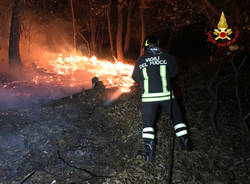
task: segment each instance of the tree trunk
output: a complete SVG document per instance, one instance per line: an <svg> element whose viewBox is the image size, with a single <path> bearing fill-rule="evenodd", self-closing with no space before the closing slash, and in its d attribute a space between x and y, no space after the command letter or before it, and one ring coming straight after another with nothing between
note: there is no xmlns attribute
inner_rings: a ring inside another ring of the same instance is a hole
<svg viewBox="0 0 250 184"><path fill-rule="evenodd" d="M74 13L73 0L70 0L71 11L72 15L72 19L73 33L73 46L75 52L76 50L76 38L77 32L75 22L75 17Z"/></svg>
<svg viewBox="0 0 250 184"><path fill-rule="evenodd" d="M90 12L90 22L91 38L91 45L90 43L91 47L91 52L92 54L96 54L96 41L95 43L96 39L96 32L95 27L96 29L94 18L94 14L92 12L93 10L92 9L93 5L91 0L89 0Z"/></svg>
<svg viewBox="0 0 250 184"><path fill-rule="evenodd" d="M144 13L144 0L141 0L140 11L141 26L141 42L140 55L142 55L144 50L143 50L142 46L145 38L145 28Z"/></svg>
<svg viewBox="0 0 250 184"><path fill-rule="evenodd" d="M240 66L236 67L232 59L230 62L234 70L235 76L234 75L235 91L235 96L237 101L239 112L238 111L239 117L239 121L241 124L243 132L248 136L250 135L249 129L246 120L245 122L245 118L243 116L243 112L241 103L239 87L239 75L241 67L243 66L247 59L247 57L245 57L242 61L240 65Z"/></svg>
<svg viewBox="0 0 250 184"><path fill-rule="evenodd" d="M9 65L12 67L18 67L22 66L22 63L20 57L19 43L20 37L20 19L21 1L19 0L15 0L13 6L12 11L12 15L10 31L9 40Z"/></svg>
<svg viewBox="0 0 250 184"><path fill-rule="evenodd" d="M124 51L126 53L128 53L130 43L131 29L131 23L132 7L132 0L129 0L128 7L127 22L126 34L125 38Z"/></svg>
<svg viewBox="0 0 250 184"><path fill-rule="evenodd" d="M117 57L118 61L122 61L124 58L123 50L122 45L122 39L123 23L123 14L122 10L123 10L122 4L118 3L117 7L118 13L118 19L117 30L116 41Z"/></svg>
<svg viewBox="0 0 250 184"><path fill-rule="evenodd" d="M95 42L96 30L95 31L94 21L92 16L91 14L90 21L91 35L91 50L92 54L95 54L96 52L96 46Z"/></svg>
<svg viewBox="0 0 250 184"><path fill-rule="evenodd" d="M204 0L202 1L203 3L204 8L203 6L204 10L205 8L205 13L209 20L211 25L216 26L217 26L217 20L218 18L216 17L219 17L219 13L221 13L215 8L216 7L212 5L209 0ZM211 16L208 10L210 10L212 15L214 16Z"/></svg>
<svg viewBox="0 0 250 184"><path fill-rule="evenodd" d="M174 36L175 30L175 26L174 24L171 30L171 31L167 45L166 49L169 50Z"/></svg>
<svg viewBox="0 0 250 184"><path fill-rule="evenodd" d="M87 46L88 52L88 56L90 56L90 45L88 41L85 37L84 35L79 32L78 33L78 34L85 42Z"/></svg>
<svg viewBox="0 0 250 184"><path fill-rule="evenodd" d="M239 6L239 2L235 1L232 1L228 2L232 4L230 5L234 8L232 8L233 12L231 13L235 16L232 17L232 21L230 21L234 24L230 24L232 25L228 28L232 27L231 28L233 27L231 26L240 27L241 21L241 15L244 15Z"/></svg>
<svg viewBox="0 0 250 184"><path fill-rule="evenodd" d="M109 0L107 11L106 13L108 25L108 29L110 44L110 49L112 56L115 56L115 52L113 42L111 27L110 14L111 4L111 0Z"/></svg>

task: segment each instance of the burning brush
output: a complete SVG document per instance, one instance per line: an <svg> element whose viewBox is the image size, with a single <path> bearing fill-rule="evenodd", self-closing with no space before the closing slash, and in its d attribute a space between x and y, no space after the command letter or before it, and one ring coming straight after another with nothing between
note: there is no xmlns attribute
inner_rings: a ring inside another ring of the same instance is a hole
<svg viewBox="0 0 250 184"><path fill-rule="evenodd" d="M100 60L93 56L89 58L84 56L72 55L65 57L61 54L58 55L46 53L47 62L32 64L32 68L27 69L30 77L18 81L6 82L0 84L0 87L6 91L8 90L12 96L16 96L35 97L39 96L39 98L54 99L63 97L79 91L83 89L89 89L93 87L91 81L92 81L95 86L100 81L104 83L105 88L115 88L118 90L110 98L111 101L117 98L123 93L130 92L130 88L134 83L131 77L133 69L133 65L123 63L118 61L112 62L105 60Z"/></svg>

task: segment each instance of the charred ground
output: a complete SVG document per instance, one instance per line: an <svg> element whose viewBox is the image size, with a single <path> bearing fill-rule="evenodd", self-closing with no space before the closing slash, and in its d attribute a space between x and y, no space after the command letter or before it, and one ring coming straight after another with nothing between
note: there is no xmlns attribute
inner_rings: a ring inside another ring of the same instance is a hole
<svg viewBox="0 0 250 184"><path fill-rule="evenodd" d="M169 147L169 133L171 126L169 118L166 114L161 114L157 123L157 147L156 162L147 164L136 152L144 147L141 137L140 90L136 85L130 93L122 95L119 99L110 104L106 102L106 97L110 90L102 91L98 89L84 90L76 94L41 105L37 104L21 108L2 106L0 120L0 183L6 184L13 183L53 183L87 183L137 183L165 183L167 170L167 166L170 161L168 157ZM217 135L211 122L210 116L213 99L207 88L201 87L210 81L218 69L218 65L208 67L190 68L180 71L184 73L180 79L182 99L187 121L189 125L191 134L196 150L190 153L181 151L177 140L175 140L173 175L173 183L184 184L204 183L219 184L247 184L249 180L249 167L250 163L249 152L249 135L245 135L239 120L239 108L235 93L234 74L227 78L225 74L233 74L233 68L229 63L221 66L220 74L215 81L223 80L218 86L218 109L215 115ZM249 124L249 103L249 73L249 62L245 62L239 77L239 94L245 119Z"/></svg>

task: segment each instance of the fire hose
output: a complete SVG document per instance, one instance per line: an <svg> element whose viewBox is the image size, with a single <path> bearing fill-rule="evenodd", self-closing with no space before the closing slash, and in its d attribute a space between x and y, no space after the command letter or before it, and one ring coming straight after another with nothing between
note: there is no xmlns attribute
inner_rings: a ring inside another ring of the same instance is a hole
<svg viewBox="0 0 250 184"><path fill-rule="evenodd" d="M170 90L170 103L169 101L170 109L170 120L171 122L169 136L168 138L169 142L169 150L168 154L169 162L167 169L167 176L166 181L167 179L167 184L171 184L172 182L172 173L174 158L174 149L175 137L173 133L173 131L171 127L173 126L173 98L172 94L173 96L173 92L174 91Z"/></svg>

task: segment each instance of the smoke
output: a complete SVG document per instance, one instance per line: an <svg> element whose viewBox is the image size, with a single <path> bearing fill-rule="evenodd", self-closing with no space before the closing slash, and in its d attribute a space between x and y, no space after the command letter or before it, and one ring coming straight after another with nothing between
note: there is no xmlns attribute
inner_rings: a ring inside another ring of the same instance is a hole
<svg viewBox="0 0 250 184"><path fill-rule="evenodd" d="M54 60L58 57L58 54L68 55L67 54L72 52L72 23L59 18L53 18L47 19L44 17L40 17L35 15L30 12L26 11L22 20L22 31L19 45L21 58L24 68L8 68L8 48L5 43L5 46L1 45L0 50L0 106L18 106L34 104L46 102L53 99L57 99L77 92L91 87L91 80L94 74L91 74L86 71L76 72L74 76L67 76L57 75L50 69L49 61ZM1 42L3 42L3 37L1 37ZM71 80L74 77L75 82Z"/></svg>
<svg viewBox="0 0 250 184"><path fill-rule="evenodd" d="M115 101L121 96L122 92L118 89L114 91L107 96L107 99L104 103L105 106L107 106L114 102Z"/></svg>
<svg viewBox="0 0 250 184"><path fill-rule="evenodd" d="M83 89L77 88L68 88L63 86L43 85L42 84L36 85L26 82L16 82L18 81L10 83L13 84L10 88L6 88L0 87L0 106L8 108L9 107L21 107L34 105L38 105L46 103L50 101L68 96L82 90Z"/></svg>
<svg viewBox="0 0 250 184"><path fill-rule="evenodd" d="M48 18L35 15L27 11L25 14L23 22L24 28L21 35L20 44L20 50L22 59L26 65L30 65L34 63L41 65L46 65L47 53L68 53L72 51L73 41L72 22L60 18L52 17Z"/></svg>
<svg viewBox="0 0 250 184"><path fill-rule="evenodd" d="M5 89L1 87L0 88L0 101L1 107L4 107L15 106L20 103L21 103L20 99L12 92L10 91L12 90Z"/></svg>
<svg viewBox="0 0 250 184"><path fill-rule="evenodd" d="M82 91L83 89L88 89L92 87L91 79L99 72L98 78L108 83L108 76L113 77L112 86L119 83L127 83L120 78L127 74L121 73L122 65L116 66L119 70L115 70L115 67L111 63L97 62L94 64L84 59L84 57L72 58L76 60L67 60L68 56L85 56L86 46L85 48L84 41L81 45L81 51L75 51L72 47L73 40L72 27L72 22L58 18L54 18L42 20L41 18L26 12L25 18L22 20L23 27L20 40L20 53L22 62L24 67L15 69L11 68L8 71L7 80L3 80L1 76L5 75L0 71L0 105L7 106L17 106L46 103L51 100L60 98ZM118 98L122 92L118 91L108 97L109 100L104 105L108 105ZM67 72L59 71L60 64L67 70L72 72ZM3 63L0 57L0 68L3 69ZM76 69L69 68L73 66L77 65ZM4 53L8 53L6 47ZM126 67L123 72L129 70ZM5 65L7 64L7 59L5 59ZM103 68L104 65L110 68ZM6 71L8 67L4 67ZM113 73L117 73L115 77ZM106 71L106 73L101 72Z"/></svg>

